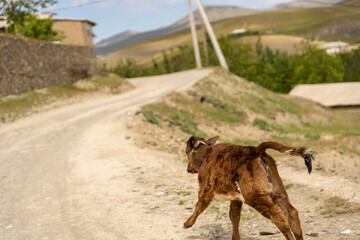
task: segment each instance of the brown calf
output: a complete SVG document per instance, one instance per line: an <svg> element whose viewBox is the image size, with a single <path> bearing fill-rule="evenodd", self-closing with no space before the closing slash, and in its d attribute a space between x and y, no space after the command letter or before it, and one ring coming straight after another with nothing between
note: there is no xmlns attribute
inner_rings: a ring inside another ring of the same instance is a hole
<svg viewBox="0 0 360 240"><path fill-rule="evenodd" d="M243 202L251 206L273 222L288 240L294 240L293 233L296 240L302 240L303 238L298 212L291 204L281 179L278 173L275 161L272 157L265 152L267 148L274 149L283 153L287 153L291 155L303 157L310 174L312 168L311 161L315 158L304 148L297 148L291 147L275 142L264 142L257 147L233 145L224 143L220 144L215 144L219 137L214 137L206 141L193 135L187 142L186 151L188 162L187 172L192 173L198 173L199 188L198 199L194 212L184 224L185 229L191 227L195 222L197 218L207 207L213 199L231 201L229 216L233 225L233 231L232 240L239 240L239 226L241 210Z"/></svg>

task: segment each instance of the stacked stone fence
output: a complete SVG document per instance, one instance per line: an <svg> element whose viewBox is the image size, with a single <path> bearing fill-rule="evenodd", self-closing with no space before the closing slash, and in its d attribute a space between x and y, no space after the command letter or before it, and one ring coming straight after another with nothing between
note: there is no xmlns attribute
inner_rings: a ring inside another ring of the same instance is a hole
<svg viewBox="0 0 360 240"><path fill-rule="evenodd" d="M97 73L96 56L94 48L89 46L77 46L57 44L51 42L41 41L4 34L0 34L0 97L20 93L31 90L54 86L74 83L78 80L92 76Z"/></svg>

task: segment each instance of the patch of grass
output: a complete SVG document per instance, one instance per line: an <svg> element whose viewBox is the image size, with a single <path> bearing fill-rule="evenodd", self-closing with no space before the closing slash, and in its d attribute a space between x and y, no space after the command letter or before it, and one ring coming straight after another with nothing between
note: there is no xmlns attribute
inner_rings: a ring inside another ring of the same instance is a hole
<svg viewBox="0 0 360 240"><path fill-rule="evenodd" d="M177 191L176 194L184 196L187 196L191 194L191 192L190 191L186 191L182 190L183 191Z"/></svg>
<svg viewBox="0 0 360 240"><path fill-rule="evenodd" d="M312 195L314 196L310 196L316 201L319 201L317 200L321 197L320 196Z"/></svg>
<svg viewBox="0 0 360 240"><path fill-rule="evenodd" d="M154 124L159 126L160 124L160 119L157 117L155 115L152 111L148 110L142 110L144 111L139 111L135 114L142 114L145 118L147 122Z"/></svg>
<svg viewBox="0 0 360 240"><path fill-rule="evenodd" d="M302 123L302 125L297 125L285 124L282 126L284 132L290 133L303 134L306 138L318 140L323 133L332 134L332 135L339 134L345 136L360 136L360 126L355 124L348 124L343 122L346 117L344 113L340 120L326 123L326 124L319 122L312 122ZM329 119L332 120L332 118ZM346 116L349 117L351 116Z"/></svg>
<svg viewBox="0 0 360 240"><path fill-rule="evenodd" d="M195 116L188 111L174 107L168 105L164 103L159 103L155 104L152 104L148 105L143 108L145 111L153 111L170 119L170 120L174 125L179 127L182 131L187 133L192 134L206 138L207 136L204 132L200 131L197 127L197 123L195 120L196 116Z"/></svg>
<svg viewBox="0 0 360 240"><path fill-rule="evenodd" d="M85 90L81 89L69 84L66 85L50 87L47 90L47 95L48 95L59 98L62 97L66 96L67 97L71 97L75 95L76 94L85 92Z"/></svg>
<svg viewBox="0 0 360 240"><path fill-rule="evenodd" d="M219 202L213 201L208 208L210 212L215 212L219 214L220 212L220 206Z"/></svg>
<svg viewBox="0 0 360 240"><path fill-rule="evenodd" d="M264 120L257 118L253 121L253 126L255 126L262 130L266 131L270 131L271 129L270 125Z"/></svg>
<svg viewBox="0 0 360 240"><path fill-rule="evenodd" d="M221 212L223 213L220 213L216 216L216 220L226 219L228 217L228 213L226 212Z"/></svg>
<svg viewBox="0 0 360 240"><path fill-rule="evenodd" d="M344 199L337 196L335 196L329 198L325 200L323 205L319 208L320 212L320 214L325 216L330 217L334 216L334 214L344 214L349 213L360 212L360 204L358 203L351 203L348 201Z"/></svg>
<svg viewBox="0 0 360 240"><path fill-rule="evenodd" d="M158 184L154 186L154 189L156 189L160 187L164 186L164 184Z"/></svg>
<svg viewBox="0 0 360 240"><path fill-rule="evenodd" d="M309 132L304 135L307 139L308 138L316 140L320 139L321 135L320 137L320 133L313 133Z"/></svg>
<svg viewBox="0 0 360 240"><path fill-rule="evenodd" d="M244 102L248 103L248 107L252 112L262 114L270 114L271 112L271 110L264 101L263 99L254 95L249 94L247 95L242 96Z"/></svg>
<svg viewBox="0 0 360 240"><path fill-rule="evenodd" d="M181 199L178 203L178 205L183 205L184 203L183 199L182 201Z"/></svg>
<svg viewBox="0 0 360 240"><path fill-rule="evenodd" d="M58 99L62 99L65 97L71 97L77 94L80 94L84 92L84 90L79 89L71 85L66 85L62 86L52 87L46 89L43 91L30 91L16 95L17 96L12 97L0 98L0 118L3 123L13 121L22 117L28 115L32 112L34 112L34 108L37 108L46 104L49 104L53 102Z"/></svg>
<svg viewBox="0 0 360 240"><path fill-rule="evenodd" d="M197 127L197 123L196 123L189 117L190 113L184 110L180 110L179 113L174 114L170 115L170 118L173 124L177 126L184 132L191 134L195 134L199 132L198 128ZM203 135L202 132L201 135Z"/></svg>
<svg viewBox="0 0 360 240"><path fill-rule="evenodd" d="M120 77L116 75L111 75L107 77L100 76L102 77L95 77L87 79L84 80L87 81L94 83L99 86L106 86L110 87L116 85L120 83L125 83L126 81L125 79Z"/></svg>
<svg viewBox="0 0 360 240"><path fill-rule="evenodd" d="M284 188L285 186L285 189L289 189L295 185L292 183L287 183L289 184L285 184Z"/></svg>
<svg viewBox="0 0 360 240"><path fill-rule="evenodd" d="M209 81L206 80L198 84L197 91L188 91L191 96L201 97L204 101L202 103L193 100L181 95L172 95L173 99L182 109L186 109L192 113L196 113L198 118L202 120L229 123L243 123L247 117L246 113L244 111L237 109L233 103L232 105L231 99L222 100L223 94L220 88L215 86L213 84L209 87L207 87ZM217 93L215 98L211 92L214 90Z"/></svg>
<svg viewBox="0 0 360 240"><path fill-rule="evenodd" d="M268 92L265 98L267 102L271 102L274 106L275 111L277 112L286 113L292 113L290 114L300 115L306 113L306 109L296 101L292 99L286 98L281 95L277 95L273 93Z"/></svg>

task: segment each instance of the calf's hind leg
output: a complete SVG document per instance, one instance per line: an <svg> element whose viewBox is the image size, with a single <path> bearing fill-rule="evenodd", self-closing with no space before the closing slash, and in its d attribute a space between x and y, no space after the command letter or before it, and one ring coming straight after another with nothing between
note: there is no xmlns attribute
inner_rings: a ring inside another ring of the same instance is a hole
<svg viewBox="0 0 360 240"><path fill-rule="evenodd" d="M296 240L303 240L303 235L299 217L297 209L293 207L289 200L286 190L278 173L275 161L270 155L266 154L262 159L270 166L270 170L271 174L270 173L271 180L273 187L273 194L272 199L275 204L281 208L287 219L289 223L291 230L294 234Z"/></svg>
<svg viewBox="0 0 360 240"><path fill-rule="evenodd" d="M275 201L276 205L277 205L281 208L285 215L288 220L291 229L295 236L296 240L303 240L303 235L299 217L297 209L293 207L289 200L287 196L280 196L282 197L276 199Z"/></svg>
<svg viewBox="0 0 360 240"><path fill-rule="evenodd" d="M264 216L270 219L272 223L274 223L283 234L287 240L294 240L288 221L281 209L281 208L273 203L269 195L261 195L259 196L255 196L252 201L250 205L251 206L258 211Z"/></svg>
<svg viewBox="0 0 360 240"><path fill-rule="evenodd" d="M229 216L233 226L233 229L232 240L240 240L239 229L239 224L241 216L241 212L242 204L244 204L240 201L231 201L230 206Z"/></svg>

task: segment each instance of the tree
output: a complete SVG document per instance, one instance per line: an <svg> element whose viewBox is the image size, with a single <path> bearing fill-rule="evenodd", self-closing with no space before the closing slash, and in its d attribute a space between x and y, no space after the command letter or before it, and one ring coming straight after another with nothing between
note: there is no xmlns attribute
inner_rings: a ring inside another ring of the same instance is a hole
<svg viewBox="0 0 360 240"><path fill-rule="evenodd" d="M322 83L343 82L344 74L345 70L339 55L329 56L325 51L318 49L306 41L305 42L301 42L299 46L302 53L296 57L294 65L295 65L293 76L293 82L297 84L302 83Z"/></svg>
<svg viewBox="0 0 360 240"><path fill-rule="evenodd" d="M36 36L42 36L43 40L54 40L51 36L55 36L57 34L51 30L52 23L48 22L52 20L40 20L33 16L34 13L38 11L39 8L45 8L55 4L58 0L0 0L0 15L6 15L9 27L8 26L9 32L14 34L19 33L26 36L37 38ZM47 34L49 35L47 38L43 36ZM39 27L35 27L38 23ZM41 32L35 32L37 31L43 31ZM26 28L30 27L30 29Z"/></svg>
<svg viewBox="0 0 360 240"><path fill-rule="evenodd" d="M52 30L53 22L51 19L40 19L33 15L29 15L25 17L25 20L23 25L15 25L15 32L21 34L22 36L34 38L39 40L52 41L60 40L64 37L58 32Z"/></svg>

